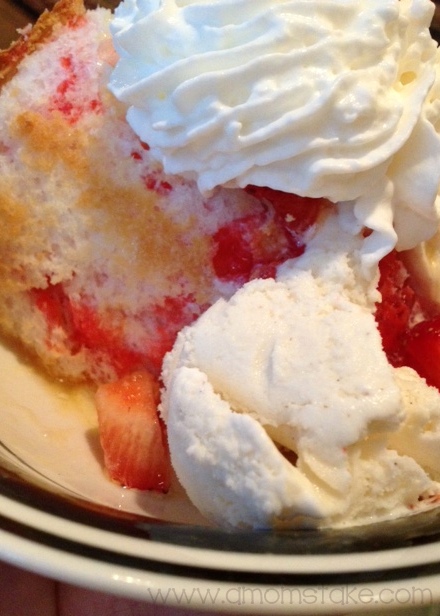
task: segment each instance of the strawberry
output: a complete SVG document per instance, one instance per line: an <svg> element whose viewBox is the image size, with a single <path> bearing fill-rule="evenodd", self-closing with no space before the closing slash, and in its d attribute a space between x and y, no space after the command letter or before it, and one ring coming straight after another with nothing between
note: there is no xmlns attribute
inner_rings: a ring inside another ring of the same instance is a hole
<svg viewBox="0 0 440 616"><path fill-rule="evenodd" d="M219 229L213 237L216 248L212 260L215 273L222 280L244 282L249 280L254 266L254 258L248 230L249 222L246 218L232 221L232 222Z"/></svg>
<svg viewBox="0 0 440 616"><path fill-rule="evenodd" d="M169 454L163 425L157 413L157 406L159 399L159 387L156 379L147 371L139 371L128 375L115 382L100 385L96 394L96 401L101 445L103 449L105 466L111 478L122 485L131 488L167 492L170 486L171 470Z"/></svg>
<svg viewBox="0 0 440 616"><path fill-rule="evenodd" d="M265 187L248 186L246 190L261 201L270 204L274 210L279 221L283 226L290 240L292 254L289 256L300 256L304 251L307 232L315 225L322 210L331 203L325 198L313 198L305 197Z"/></svg>
<svg viewBox="0 0 440 616"><path fill-rule="evenodd" d="M380 261L380 277L378 289L381 294L382 301L377 304L375 316L382 339L383 347L391 364L395 366L402 365L402 346L413 312L417 307L415 293L410 284L409 274L394 250Z"/></svg>
<svg viewBox="0 0 440 616"><path fill-rule="evenodd" d="M214 248L212 261L214 272L220 280L242 284L254 278L267 278L275 276L278 265L286 260L301 255L304 251L309 230L315 226L321 211L328 203L325 199L308 199L266 188L247 186L246 191L260 201L260 206L256 206L255 212L246 216L232 220L216 231L213 237Z"/></svg>
<svg viewBox="0 0 440 616"><path fill-rule="evenodd" d="M419 375L425 378L428 384L437 387L440 391L440 314L433 318L419 323L412 328L408 334L405 344L406 357L405 358L405 363L417 371Z"/></svg>

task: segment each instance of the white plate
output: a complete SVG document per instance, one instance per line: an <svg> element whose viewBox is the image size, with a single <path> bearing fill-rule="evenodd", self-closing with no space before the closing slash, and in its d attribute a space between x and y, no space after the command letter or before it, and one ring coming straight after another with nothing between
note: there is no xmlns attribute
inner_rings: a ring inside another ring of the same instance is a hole
<svg viewBox="0 0 440 616"><path fill-rule="evenodd" d="M168 496L121 489L109 481L104 473L97 437L96 418L91 394L83 389L70 389L50 383L5 346L0 346L0 412L0 557L4 560L39 573L75 584L157 603L214 610L253 613L339 614L375 608L427 606L440 601L440 510L387 523L343 531L228 532L211 527L191 505L176 482Z"/></svg>

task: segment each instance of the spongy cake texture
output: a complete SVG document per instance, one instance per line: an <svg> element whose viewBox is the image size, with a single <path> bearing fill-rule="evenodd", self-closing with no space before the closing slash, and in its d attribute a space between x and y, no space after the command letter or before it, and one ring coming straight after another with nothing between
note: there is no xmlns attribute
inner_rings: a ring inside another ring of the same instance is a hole
<svg viewBox="0 0 440 616"><path fill-rule="evenodd" d="M111 13L105 9L87 11L75 0L63 0L54 13L44 15L32 32L25 32L18 44L0 57L0 67L4 82L0 98L0 278L0 327L3 333L18 339L39 358L52 374L66 378L105 381L142 366L158 375L164 353L170 349L178 329L189 323L221 296L229 296L241 281L219 280L212 264L218 246L215 234L233 221L254 220L260 250L283 254L288 248L284 234L277 229L266 206L243 190L219 190L209 197L204 198L193 184L178 177L168 178L150 157L147 145L140 142L125 122L125 111L107 89L108 76L116 59L108 29Z"/></svg>

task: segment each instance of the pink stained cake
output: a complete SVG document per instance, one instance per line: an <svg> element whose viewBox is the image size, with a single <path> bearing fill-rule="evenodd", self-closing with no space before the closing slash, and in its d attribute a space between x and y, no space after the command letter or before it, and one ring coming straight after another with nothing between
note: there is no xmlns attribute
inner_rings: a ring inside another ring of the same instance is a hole
<svg viewBox="0 0 440 616"><path fill-rule="evenodd" d="M210 196L203 196L193 182L175 175L168 176L125 121L126 108L108 91L108 79L117 59L109 32L110 11L102 8L87 11L80 0L61 0L51 12L44 13L35 26L24 31L15 45L0 54L0 278L0 330L5 340L14 339L53 377L70 382L88 382L97 388L97 411L106 464L111 477L126 486L167 491L170 479L165 429L157 414L162 363L181 329L194 321L220 298L228 299L248 281L275 276L278 265L303 253L311 236L332 208L325 199L308 199L265 188L215 189ZM429 314L425 314L403 263L394 250L381 261L379 289L382 299L375 314L388 360L393 366L412 366L436 388L440 388L438 320L435 341Z"/></svg>
<svg viewBox="0 0 440 616"><path fill-rule="evenodd" d="M151 374L157 383L165 353L171 349L178 332L221 297L228 298L248 279L272 276L280 263L303 252L306 239L326 204L324 200L305 200L265 189L219 190L204 198L194 184L177 176L167 177L149 154L148 145L139 141L126 122L124 109L107 89L108 77L116 59L108 29L111 13L108 9L85 10L81 0L61 0L51 12L44 13L33 28L26 29L14 46L0 54L0 215L2 219L0 234L0 329L4 338L16 341L53 377L70 382L92 382L96 387L135 374L136 385L126 380L128 395L140 395L145 404L145 382ZM143 448L136 445L132 454L132 432L150 434L143 449L151 448L151 433L164 435L155 412L135 429L133 417L127 423L118 410L124 403L124 387L116 392L109 385L98 398L101 438L111 476L122 484L138 487L163 487L168 481L145 479L145 466L151 467L151 450L133 473L133 460ZM129 461L129 471L119 469L121 459ZM114 452L114 444L123 442L122 449Z"/></svg>
<svg viewBox="0 0 440 616"><path fill-rule="evenodd" d="M44 14L31 33L25 32L21 40L0 58L4 70L0 114L0 209L3 222L0 239L1 262L0 321L2 332L20 340L54 376L76 380L108 381L140 367L159 376L163 354L171 348L177 332L216 300L231 295L246 279L272 275L277 264L302 251L301 232L314 223L319 203L312 209L307 222L301 221L299 234L286 219L285 196L280 195L276 209L272 205L277 193L220 189L205 199L193 183L164 175L159 165L151 159L147 145L140 142L125 122L123 109L106 88L106 80L115 58L108 32L109 10L85 11L81 3L71 0L59 3L54 12ZM291 207L302 208L300 200Z"/></svg>

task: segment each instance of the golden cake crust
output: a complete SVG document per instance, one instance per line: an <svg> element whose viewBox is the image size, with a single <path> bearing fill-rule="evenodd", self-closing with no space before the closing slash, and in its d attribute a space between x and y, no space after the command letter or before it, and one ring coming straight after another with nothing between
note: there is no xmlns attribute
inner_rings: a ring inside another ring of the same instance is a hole
<svg viewBox="0 0 440 616"><path fill-rule="evenodd" d="M16 72L20 63L24 58L32 53L41 44L51 37L58 26L67 24L83 17L86 11L83 0L60 0L51 11L45 11L39 18L32 29L24 31L18 39L6 50L0 51L0 88L11 79Z"/></svg>

